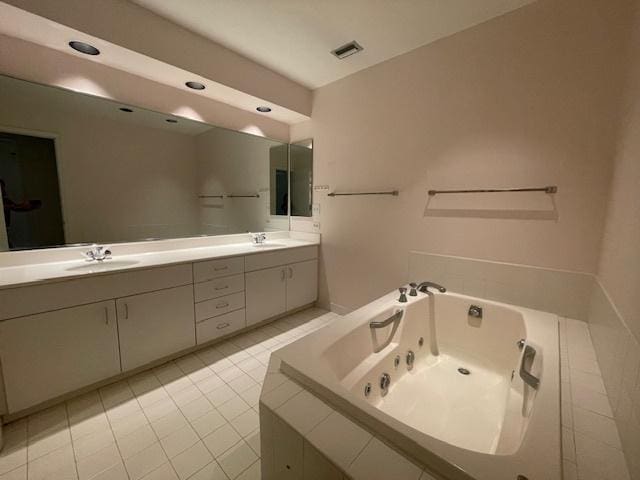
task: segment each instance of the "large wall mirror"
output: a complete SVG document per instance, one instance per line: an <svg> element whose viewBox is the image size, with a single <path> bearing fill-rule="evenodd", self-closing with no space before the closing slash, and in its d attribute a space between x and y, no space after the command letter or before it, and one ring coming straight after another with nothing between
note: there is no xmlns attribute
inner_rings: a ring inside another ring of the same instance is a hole
<svg viewBox="0 0 640 480"><path fill-rule="evenodd" d="M0 183L3 205L0 221L0 250L14 250L83 243L107 243L204 235L233 234L254 231L285 230L289 229L289 214L304 215L310 201L302 192L307 187L297 186L298 178L304 176L297 149L284 143L57 88L0 76ZM289 164L300 170L300 175L289 172Z"/></svg>

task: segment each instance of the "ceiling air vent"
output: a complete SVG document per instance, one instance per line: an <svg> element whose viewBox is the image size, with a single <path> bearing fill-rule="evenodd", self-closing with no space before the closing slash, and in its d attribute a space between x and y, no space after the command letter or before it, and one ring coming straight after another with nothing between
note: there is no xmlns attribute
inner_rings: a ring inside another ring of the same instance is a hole
<svg viewBox="0 0 640 480"><path fill-rule="evenodd" d="M343 59L352 55L359 52L364 48L355 41L352 41L330 52L339 59Z"/></svg>

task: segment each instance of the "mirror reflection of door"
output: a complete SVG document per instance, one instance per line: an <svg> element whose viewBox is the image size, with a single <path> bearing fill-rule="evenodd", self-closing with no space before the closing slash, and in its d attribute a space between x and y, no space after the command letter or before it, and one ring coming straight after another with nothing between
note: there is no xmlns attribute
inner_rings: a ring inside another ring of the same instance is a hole
<svg viewBox="0 0 640 480"><path fill-rule="evenodd" d="M0 132L0 188L2 192L3 214L2 225L4 233L0 237L0 242L5 249L25 249L65 244L63 222L54 141L53 139L10 133Z"/></svg>
<svg viewBox="0 0 640 480"><path fill-rule="evenodd" d="M291 190L291 216L312 217L313 171L313 155L312 140L305 140L290 145L290 160L291 170L290 174Z"/></svg>
<svg viewBox="0 0 640 480"><path fill-rule="evenodd" d="M289 188L288 173L288 145L278 145L270 148L270 211L271 215L285 216L288 215Z"/></svg>

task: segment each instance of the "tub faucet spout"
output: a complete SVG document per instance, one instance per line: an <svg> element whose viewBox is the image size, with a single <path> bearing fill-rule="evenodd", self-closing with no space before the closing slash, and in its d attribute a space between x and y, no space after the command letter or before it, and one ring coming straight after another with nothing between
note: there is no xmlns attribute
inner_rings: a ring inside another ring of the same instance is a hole
<svg viewBox="0 0 640 480"><path fill-rule="evenodd" d="M440 293L444 293L446 292L446 288L436 283L428 281L424 281L419 284L417 288L420 292L425 293L429 295L433 294L427 289L432 288L433 288L437 289Z"/></svg>

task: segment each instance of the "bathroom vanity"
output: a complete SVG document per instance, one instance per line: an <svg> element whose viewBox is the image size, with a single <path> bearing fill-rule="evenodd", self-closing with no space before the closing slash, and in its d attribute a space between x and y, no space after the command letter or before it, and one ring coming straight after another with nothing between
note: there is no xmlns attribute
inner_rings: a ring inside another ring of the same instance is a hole
<svg viewBox="0 0 640 480"><path fill-rule="evenodd" d="M100 262L86 262L79 255L87 246L31 252L37 263L0 267L0 346L4 392L6 400L2 413L14 418L37 408L53 400L124 374L128 374L277 317L315 302L317 297L317 276L318 238L312 234L298 240L285 233L271 235L264 245L251 245L246 235L125 244L114 247L114 258ZM18 252L11 255L29 255Z"/></svg>

